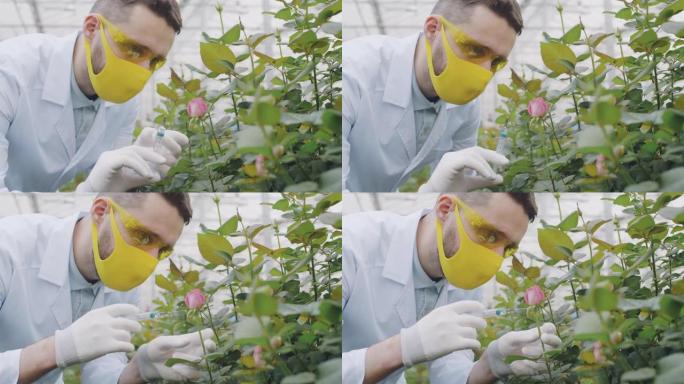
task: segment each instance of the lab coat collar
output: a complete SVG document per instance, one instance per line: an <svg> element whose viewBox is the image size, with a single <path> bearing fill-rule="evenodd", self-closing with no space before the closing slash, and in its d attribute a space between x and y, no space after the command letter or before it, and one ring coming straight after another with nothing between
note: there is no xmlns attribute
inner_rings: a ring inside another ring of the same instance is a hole
<svg viewBox="0 0 684 384"><path fill-rule="evenodd" d="M411 76L413 76L414 57L415 53L416 45L421 34L417 33L410 36L403 38L398 48L393 52L390 67L388 73L383 97L383 101L403 108L407 108L412 98L411 81Z"/></svg>
<svg viewBox="0 0 684 384"><path fill-rule="evenodd" d="M51 56L47 72L45 76L45 83L42 95L43 100L50 101L62 106L66 106L70 97L70 71L72 71L73 54L76 40L78 36L78 31L73 33L58 40Z"/></svg>
<svg viewBox="0 0 684 384"><path fill-rule="evenodd" d="M412 259L416 246L416 241L417 227L420 219L431 210L425 209L404 217L400 219L396 229L389 240L391 245L388 248L382 275L383 277L394 281L402 285L400 292L394 307L397 314L405 327L415 323L416 319L415 306L415 293L412 275L413 267Z"/></svg>

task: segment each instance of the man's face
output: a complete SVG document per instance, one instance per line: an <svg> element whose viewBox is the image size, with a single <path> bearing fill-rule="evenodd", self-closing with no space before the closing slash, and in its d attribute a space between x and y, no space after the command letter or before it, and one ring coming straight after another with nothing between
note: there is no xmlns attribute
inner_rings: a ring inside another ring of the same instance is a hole
<svg viewBox="0 0 684 384"><path fill-rule="evenodd" d="M128 245L136 246L145 242L149 246L139 247L157 259L160 253L173 248L181 234L184 224L176 208L170 205L167 201L157 194L151 194L143 198L146 199L137 205L123 208L141 225L133 225L124 222L117 209L113 210L114 218L119 232ZM109 216L112 212L109 207L108 199L98 199L94 204L106 204L105 214L101 217L97 224L100 256L103 260L111 256L114 249L114 239Z"/></svg>
<svg viewBox="0 0 684 384"><path fill-rule="evenodd" d="M471 17L467 22L454 24L480 46L489 50L494 55L486 60L476 63L488 71L492 69L492 64L497 57L508 58L514 46L517 36L515 31L505 19L495 13L485 6L480 5L473 7ZM431 42L434 53L433 58L436 75L442 74L447 64L445 48L442 41L442 27L438 17L431 16L426 20L425 27L428 36L433 35ZM465 60L469 59L467 52L463 52L455 42L447 31L447 40L451 48L458 57ZM431 35L429 31L435 31Z"/></svg>
<svg viewBox="0 0 684 384"><path fill-rule="evenodd" d="M174 30L167 23L165 19L155 14L144 5L136 5L131 9L129 19L124 22L110 21L134 43L144 48L155 56L165 58L171 49L176 35ZM104 67L106 61L102 39L102 35L99 28L100 22L93 14L86 19L86 25L96 19L97 26L94 30L91 41L93 52L93 69L96 74L100 73ZM106 26L104 36L112 51L117 57L131 61L147 69L152 69L150 58L132 61L116 42Z"/></svg>
<svg viewBox="0 0 684 384"><path fill-rule="evenodd" d="M484 219L484 222L472 223L468 220L462 208L459 212L466 233L471 240L486 247L503 256L507 248L516 247L522 239L527 230L528 224L528 217L521 205L513 200L507 193L492 193L489 199L481 204L470 204L471 208ZM455 213L452 209L447 216L443 225L444 237L444 248L446 256L450 257L458 251L460 243L456 221ZM491 248L490 244L497 244Z"/></svg>

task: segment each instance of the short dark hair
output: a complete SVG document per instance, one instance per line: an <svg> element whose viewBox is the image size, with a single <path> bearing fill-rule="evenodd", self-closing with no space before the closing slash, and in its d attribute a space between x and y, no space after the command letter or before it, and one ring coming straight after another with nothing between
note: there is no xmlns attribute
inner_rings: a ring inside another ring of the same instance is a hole
<svg viewBox="0 0 684 384"><path fill-rule="evenodd" d="M123 22L128 20L132 8L137 5L143 5L158 16L164 18L168 25L178 34L182 28L182 19L179 5L176 0L97 0L91 9L91 13L95 13L103 15L112 22Z"/></svg>
<svg viewBox="0 0 684 384"><path fill-rule="evenodd" d="M193 212L189 195L188 193L176 192L153 193L131 192L123 192L119 193L102 193L98 194L98 197L106 197L111 199L120 205L126 208L135 207L142 205L147 197L154 194L158 194L168 203L175 208L185 224L188 225L192 217Z"/></svg>
<svg viewBox="0 0 684 384"><path fill-rule="evenodd" d="M533 193L519 192L507 192L506 194L509 196L522 207L530 222L534 221L538 213L538 211L534 195ZM469 205L486 205L488 202L496 193L484 192L472 192L470 193L457 193L456 195L465 203Z"/></svg>
<svg viewBox="0 0 684 384"><path fill-rule="evenodd" d="M524 27L521 9L517 0L438 0L432 11L433 15L441 15L453 22L459 23L469 20L472 15L472 9L477 6L482 5L489 9L499 16L505 19L512 28L520 35Z"/></svg>

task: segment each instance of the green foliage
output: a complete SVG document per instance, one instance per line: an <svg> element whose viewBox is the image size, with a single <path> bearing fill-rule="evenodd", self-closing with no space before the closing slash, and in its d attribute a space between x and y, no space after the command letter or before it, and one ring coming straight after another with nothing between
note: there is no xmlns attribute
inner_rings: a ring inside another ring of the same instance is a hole
<svg viewBox="0 0 684 384"><path fill-rule="evenodd" d="M684 75L684 37L682 24L671 19L682 11L681 0L616 1L622 7L612 15L624 23L626 29L634 31L627 35L625 30L589 35L582 23L568 29L564 22L562 7L558 6L563 32L562 37L552 37L545 33L540 49L545 69L529 66L534 74L543 78L526 78L512 70L511 84L499 84L499 93L506 101L504 106L498 109L497 123L505 129L513 143L511 162L504 175L504 185L499 189L507 191L670 191L682 191L684 175L684 97L681 92ZM540 96L553 105L551 112L544 117L532 117L527 111L528 102ZM619 55L613 57L601 51L601 42L613 37L617 42ZM561 84L550 91L548 83Z"/></svg>
<svg viewBox="0 0 684 384"><path fill-rule="evenodd" d="M505 316L489 319L489 326L480 334L483 346L508 331L528 329L537 325L540 312L546 322L553 322L563 343L560 350L548 351L543 355L551 368L534 377L511 377L502 381L511 384L557 383L612 384L633 382L661 384L682 382L684 355L684 238L684 225L680 222L683 209L667 206L683 194L666 193L655 196L633 193L611 196L615 208L623 207L623 214L602 220L586 221L579 206L573 213L561 212L560 195L555 194L561 218L558 224L542 223L538 239L543 256L522 251L513 257L512 269L497 273L497 281L502 284L500 294L495 299L497 308L519 309L523 311L509 311ZM523 300L524 291L534 285L539 285L549 299L540 307L528 307ZM614 245L598 237L598 230L612 221L617 241Z"/></svg>
<svg viewBox="0 0 684 384"><path fill-rule="evenodd" d="M203 35L204 41L200 43L200 53L205 69L188 66L193 78L187 78L173 70L169 83L156 85L158 94L163 97L163 105L154 110L158 113L154 123L185 133L190 139L190 145L166 179L146 189L158 191L286 191L299 192L312 191L331 192L340 189L341 167L341 24L330 19L341 13L341 0L287 1L279 0L283 8L267 14L284 27L271 34L248 34L246 26L241 23L226 29L221 18L222 36ZM207 101L210 112L200 117L188 115L187 104L198 97ZM270 56L263 52L266 39L275 39L277 55ZM223 10L219 5L217 9L220 15Z"/></svg>
<svg viewBox="0 0 684 384"><path fill-rule="evenodd" d="M156 276L157 285L163 290L162 298L155 300L155 310L176 315L145 322L145 332L136 336L135 345L140 345L161 334L181 334L211 327L218 336L218 348L201 362L203 383L328 383L339 382L341 375L341 214L327 211L341 201L341 194L314 195L302 193L287 193L271 207L283 214L276 222L246 226L238 211L214 229L202 226L198 237L198 252L205 261L198 261L191 257L173 258L169 274ZM185 294L198 287L209 299L203 308L189 310L184 303ZM256 236L265 229L273 229L277 248L270 248L257 242ZM208 269L223 277L218 282L202 279ZM224 212L219 212L219 218L226 217ZM188 262L189 268L179 267Z"/></svg>

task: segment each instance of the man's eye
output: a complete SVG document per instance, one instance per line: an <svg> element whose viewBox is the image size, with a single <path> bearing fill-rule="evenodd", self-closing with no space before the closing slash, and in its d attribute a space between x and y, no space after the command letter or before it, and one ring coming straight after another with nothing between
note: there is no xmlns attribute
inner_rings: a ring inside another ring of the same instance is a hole
<svg viewBox="0 0 684 384"><path fill-rule="evenodd" d="M486 49L480 46L468 44L469 45L465 45L465 54L471 57L481 57L485 55L486 53Z"/></svg>
<svg viewBox="0 0 684 384"><path fill-rule="evenodd" d="M151 241L152 240L150 235L146 233L142 232L138 232L136 236L136 238L137 242L141 245L148 245Z"/></svg>

